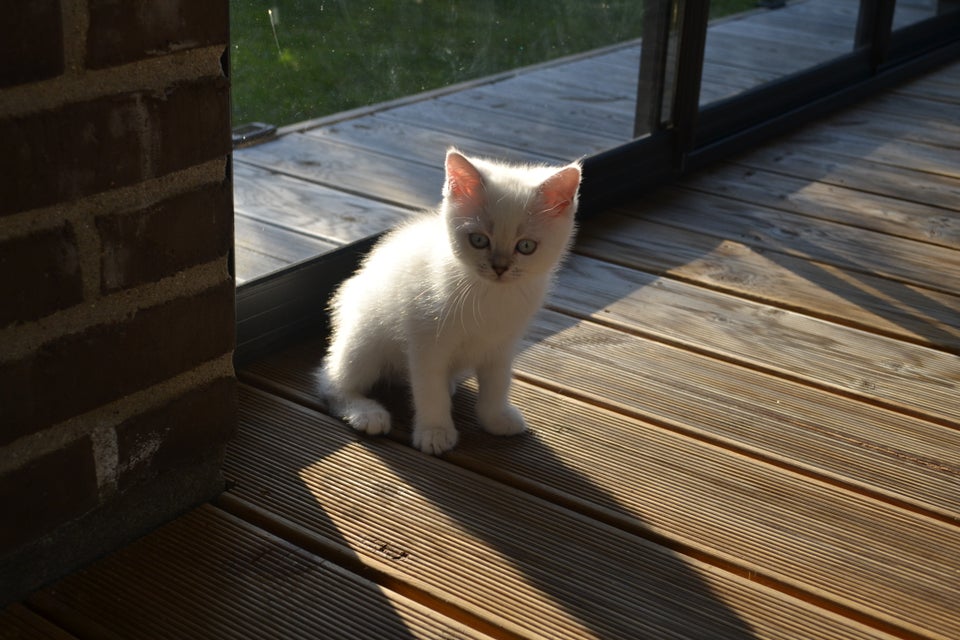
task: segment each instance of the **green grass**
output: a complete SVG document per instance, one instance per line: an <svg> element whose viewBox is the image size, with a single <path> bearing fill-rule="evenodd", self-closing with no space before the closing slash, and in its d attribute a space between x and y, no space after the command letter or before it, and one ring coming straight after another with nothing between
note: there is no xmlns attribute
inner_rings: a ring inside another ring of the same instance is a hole
<svg viewBox="0 0 960 640"><path fill-rule="evenodd" d="M343 0L231 0L231 50L234 124L259 121L283 125L415 93L638 37L642 30L642 2L638 0L610 0L603 2L580 0L414 0L350 2ZM752 7L755 0L726 0L712 3L713 13L721 15Z"/></svg>

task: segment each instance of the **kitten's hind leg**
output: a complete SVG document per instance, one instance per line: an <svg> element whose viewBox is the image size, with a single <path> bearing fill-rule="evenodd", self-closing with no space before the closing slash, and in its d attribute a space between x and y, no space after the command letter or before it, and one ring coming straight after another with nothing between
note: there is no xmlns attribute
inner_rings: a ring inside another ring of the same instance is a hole
<svg viewBox="0 0 960 640"><path fill-rule="evenodd" d="M331 382L326 371L321 375L321 386L328 403L331 414L341 418L355 430L371 435L379 435L388 433L391 427L391 421L389 413L379 402L360 393L344 391Z"/></svg>
<svg viewBox="0 0 960 640"><path fill-rule="evenodd" d="M448 384L449 390L449 394L452 398L456 393L460 385L473 375L476 374L472 371L461 371L451 377Z"/></svg>
<svg viewBox="0 0 960 640"><path fill-rule="evenodd" d="M366 371L350 371L341 369L333 358L327 358L320 376L321 391L327 400L331 414L340 417L356 430L371 435L379 435L388 433L391 427L390 413L377 401L365 395L376 381L379 373L373 369Z"/></svg>
<svg viewBox="0 0 960 640"><path fill-rule="evenodd" d="M391 427L390 413L377 401L363 396L355 396L340 401L336 403L339 409L338 413L355 430L371 435L379 435L388 433Z"/></svg>

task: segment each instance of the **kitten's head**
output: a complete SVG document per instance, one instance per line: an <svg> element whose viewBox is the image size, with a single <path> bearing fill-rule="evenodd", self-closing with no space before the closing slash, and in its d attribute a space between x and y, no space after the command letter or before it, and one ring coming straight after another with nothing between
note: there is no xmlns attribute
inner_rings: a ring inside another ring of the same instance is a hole
<svg viewBox="0 0 960 640"><path fill-rule="evenodd" d="M480 278L493 282L508 283L544 275L554 270L572 242L581 173L580 165L576 163L563 167L509 165L480 159L469 159L453 148L446 155L446 177L441 210L447 222L454 253L465 267Z"/></svg>

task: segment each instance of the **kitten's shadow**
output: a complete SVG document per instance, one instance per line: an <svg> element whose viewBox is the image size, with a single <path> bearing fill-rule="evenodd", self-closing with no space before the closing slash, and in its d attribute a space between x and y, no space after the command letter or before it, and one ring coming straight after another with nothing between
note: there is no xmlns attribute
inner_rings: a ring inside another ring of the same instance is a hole
<svg viewBox="0 0 960 640"><path fill-rule="evenodd" d="M470 380L460 385L454 399L454 419L461 436L457 448L442 457L460 469L450 473L449 483L402 466L391 469L406 483L508 562L551 603L598 637L646 637L640 629L667 628L680 635L694 637L754 638L750 626L728 607L691 566L690 561L662 544L668 542L649 528L635 509L621 504L617 498L569 463L550 443L559 432L567 431L567 446L581 438L578 422L590 413L586 408L546 425L533 424L530 432L508 438L484 433L475 420L476 384ZM376 394L390 411L395 425L389 438L408 447L412 414L408 392L401 386L381 386ZM565 398L519 383L514 398L521 405L548 402L563 413ZM374 452L382 446L376 438L366 440ZM512 523L512 530L503 531L502 523ZM584 469L596 468L587 461ZM464 494L475 497L465 502Z"/></svg>

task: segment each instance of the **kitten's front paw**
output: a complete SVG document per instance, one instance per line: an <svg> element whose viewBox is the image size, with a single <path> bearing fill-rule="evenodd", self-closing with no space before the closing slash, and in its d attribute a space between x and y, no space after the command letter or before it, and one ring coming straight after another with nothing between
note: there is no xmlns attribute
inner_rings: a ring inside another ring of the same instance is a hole
<svg viewBox="0 0 960 640"><path fill-rule="evenodd" d="M505 436L514 435L526 432L528 428L520 411L515 407L511 405L506 406L492 411L478 411L478 418L483 429L491 434Z"/></svg>
<svg viewBox="0 0 960 640"><path fill-rule="evenodd" d="M356 430L371 435L379 435L388 433L391 427L390 415L384 407L375 401L371 400L353 403L345 413L343 417L350 426Z"/></svg>
<svg viewBox="0 0 960 640"><path fill-rule="evenodd" d="M455 428L451 426L415 426L412 440L413 446L425 453L433 455L437 455L453 448L456 444L458 440L458 434Z"/></svg>

